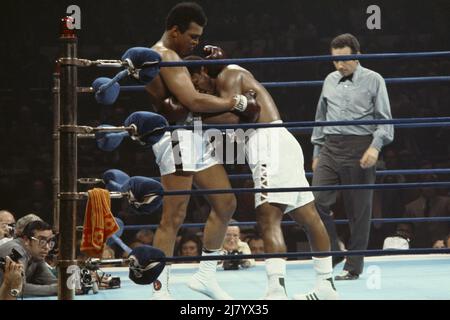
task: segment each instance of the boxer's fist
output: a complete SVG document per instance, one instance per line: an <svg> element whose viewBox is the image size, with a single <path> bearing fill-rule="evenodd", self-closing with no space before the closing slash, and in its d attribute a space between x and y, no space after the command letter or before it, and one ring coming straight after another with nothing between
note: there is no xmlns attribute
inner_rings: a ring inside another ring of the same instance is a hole
<svg viewBox="0 0 450 320"><path fill-rule="evenodd" d="M236 102L233 109L243 120L243 122L247 122L251 123L255 122L259 119L261 108L256 100L256 92L252 90L246 92L242 95L236 95L235 98Z"/></svg>
<svg viewBox="0 0 450 320"><path fill-rule="evenodd" d="M161 107L162 107L161 113L164 115L169 122L177 122L184 121L187 117L190 111L186 108L173 97L169 97L164 100Z"/></svg>
<svg viewBox="0 0 450 320"><path fill-rule="evenodd" d="M217 46L209 45L205 45L207 46L204 46L203 50L205 54L205 59L208 60L226 59L226 55L223 49ZM206 68L210 77L216 78L220 73L226 66L227 65L207 65Z"/></svg>
<svg viewBox="0 0 450 320"><path fill-rule="evenodd" d="M205 59L226 59L226 57L225 53L223 49L217 46L209 45L205 45L203 49L204 52L206 56L205 55Z"/></svg>

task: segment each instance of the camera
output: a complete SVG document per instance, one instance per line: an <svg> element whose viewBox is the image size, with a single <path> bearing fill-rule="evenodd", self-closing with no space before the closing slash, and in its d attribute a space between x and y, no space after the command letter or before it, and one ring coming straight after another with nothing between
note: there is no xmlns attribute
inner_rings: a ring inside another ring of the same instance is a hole
<svg viewBox="0 0 450 320"><path fill-rule="evenodd" d="M8 255L11 260L17 263L18 263L22 256L17 250L13 248L11 251L12 252ZM5 266L6 262L5 258L1 257L0 258L0 268L4 273L5 269Z"/></svg>
<svg viewBox="0 0 450 320"><path fill-rule="evenodd" d="M121 287L121 281L120 277L112 277L111 274L104 273L99 267L102 260L95 258L87 260L85 264L85 268L81 269L81 274L80 274L82 286L83 288L83 282L85 283L84 287L85 287L88 293L91 287L94 289L93 293L97 293L99 289L115 289Z"/></svg>
<svg viewBox="0 0 450 320"><path fill-rule="evenodd" d="M109 287L107 287L111 289L120 288L121 286L121 281L120 277L111 277L111 279L109 283Z"/></svg>
<svg viewBox="0 0 450 320"><path fill-rule="evenodd" d="M238 270L242 262L242 260L224 260L223 265L224 270ZM239 255L243 253L238 251L238 250L234 250L226 253L228 254L226 255Z"/></svg>
<svg viewBox="0 0 450 320"><path fill-rule="evenodd" d="M95 295L98 291L98 285L95 279L93 279L92 275L90 270L86 268L82 268L80 271L80 275L81 293L84 294L88 294L92 288L92 290Z"/></svg>
<svg viewBox="0 0 450 320"><path fill-rule="evenodd" d="M121 287L121 281L120 277L114 277L110 274L105 273L100 270L99 269L96 273L100 286L101 289L116 289Z"/></svg>

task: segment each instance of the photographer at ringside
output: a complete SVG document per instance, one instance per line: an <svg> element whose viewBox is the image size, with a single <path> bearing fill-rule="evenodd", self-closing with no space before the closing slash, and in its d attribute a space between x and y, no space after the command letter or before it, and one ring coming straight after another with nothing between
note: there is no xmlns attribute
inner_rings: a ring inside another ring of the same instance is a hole
<svg viewBox="0 0 450 320"><path fill-rule="evenodd" d="M227 228L223 245L223 249L225 250L227 255L247 254L251 254L251 250L246 242L240 240L240 230L239 226L229 226ZM251 267L255 265L255 259L244 259L240 260L224 260L223 265L224 270L236 270L240 268L247 268Z"/></svg>
<svg viewBox="0 0 450 320"><path fill-rule="evenodd" d="M51 273L44 260L50 251L55 245L54 235L51 226L45 222L41 221L34 221L25 226L21 236L0 246L0 257L4 258L12 255L13 249L22 256L18 260L24 267L23 296L48 296L57 294L57 278ZM0 270L0 283L3 283L5 276Z"/></svg>

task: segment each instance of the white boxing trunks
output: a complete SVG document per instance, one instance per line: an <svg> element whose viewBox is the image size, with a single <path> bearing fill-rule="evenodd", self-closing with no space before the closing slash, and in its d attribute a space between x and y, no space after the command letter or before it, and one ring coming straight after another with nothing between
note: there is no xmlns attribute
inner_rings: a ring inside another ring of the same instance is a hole
<svg viewBox="0 0 450 320"><path fill-rule="evenodd" d="M294 187L309 187L309 184L305 176L303 151L300 145L293 135L285 128L261 128L256 130L250 135L246 145L246 154L249 165L252 172L255 188L271 188ZM286 205L285 214L307 204L315 199L311 191L305 192L255 193L255 206L256 208L266 202L282 204ZM272 123L283 123L279 120Z"/></svg>
<svg viewBox="0 0 450 320"><path fill-rule="evenodd" d="M220 162L214 158L213 153L214 149L208 137L204 136L201 132L179 129L173 132L166 132L159 142L153 145L153 151L158 165L160 169L161 176L171 174L177 171L190 172L200 172Z"/></svg>

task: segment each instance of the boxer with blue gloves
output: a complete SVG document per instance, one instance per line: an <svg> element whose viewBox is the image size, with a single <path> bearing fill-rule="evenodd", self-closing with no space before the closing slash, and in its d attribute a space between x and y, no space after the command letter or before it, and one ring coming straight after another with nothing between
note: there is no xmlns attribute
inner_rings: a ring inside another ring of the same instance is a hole
<svg viewBox="0 0 450 320"><path fill-rule="evenodd" d="M178 130L173 134L168 132L152 147L160 170L162 185L166 191L191 189L193 183L200 189L232 189L223 166L212 155L213 150L208 139L200 133L186 130ZM222 98L197 92L194 88L187 67L163 67L153 81L146 85L146 90L156 111L171 121L179 121L178 116L174 117L170 112L170 98L175 99L189 111L179 110L182 116L190 113L214 113L228 111L244 113L254 107L255 101L242 94L237 94L226 98ZM203 10L197 3L183 2L173 7L167 16L166 27L161 39L150 48L159 53L163 61L181 61L181 58L191 53L198 44L207 20ZM204 247L203 255L219 255L227 227L236 207L236 200L234 194L209 194L207 198L212 209L205 226L203 243ZM154 239L154 246L160 249L168 256L173 255L175 242L177 233L186 216L186 211L190 195L164 197L162 218ZM189 283L189 287L213 299L225 300L231 298L219 285L216 279L216 261L202 261L197 272ZM168 264L154 284L153 299L172 299L169 289L170 266ZM180 158L174 151L179 148Z"/></svg>

